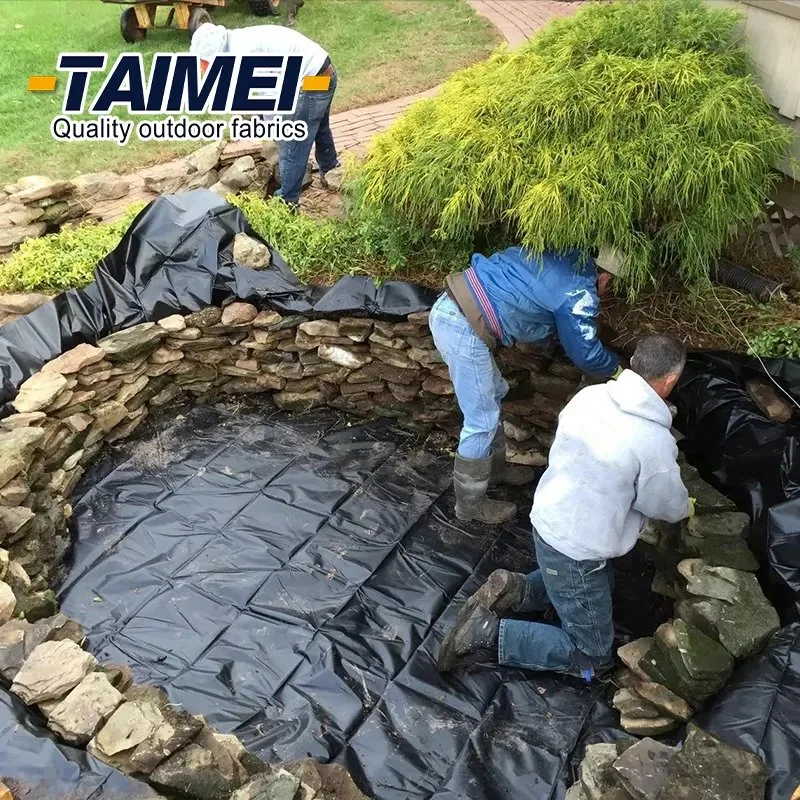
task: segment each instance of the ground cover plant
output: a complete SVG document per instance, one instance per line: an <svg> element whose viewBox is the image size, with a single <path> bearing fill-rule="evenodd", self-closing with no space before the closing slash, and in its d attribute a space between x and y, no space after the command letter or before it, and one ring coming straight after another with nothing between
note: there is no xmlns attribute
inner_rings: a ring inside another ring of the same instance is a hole
<svg viewBox="0 0 800 800"><path fill-rule="evenodd" d="M59 52L107 52L112 65L120 52L143 52L149 65L149 56L158 52L185 52L189 46L188 33L173 28L150 32L143 42L127 45L120 36L119 16L124 6L102 3L98 0L6 0L0 3L0 72L0 186L21 175L42 171L58 179L109 168L122 171L162 161L196 148L197 144L132 142L122 149L113 143L55 143L48 130L52 118L60 114L65 82L62 78L55 93L34 94L26 92L27 76L53 74ZM340 75L333 111L341 111L412 94L435 85L455 70L488 56L499 37L489 22L477 16L464 0L314 0L305 4L298 16L297 29L324 45L331 53ZM231 28L267 24L280 24L282 19L251 16L247 0L228 0L228 7L211 9L214 20ZM90 81L90 93L100 87L100 77ZM164 23L168 8L159 9L159 23Z"/></svg>
<svg viewBox="0 0 800 800"><path fill-rule="evenodd" d="M709 265L737 226L759 215L772 182L771 167L787 149L791 136L777 123L750 69L746 52L736 39L737 14L707 7L701 0L641 0L637 3L589 4L571 18L555 21L517 51L502 50L489 60L454 75L436 96L413 105L389 130L377 136L352 184L358 203L387 209L444 241L474 242L482 230L494 228L535 251L612 243L629 254L623 279L631 297L666 274L679 276L686 285L706 283Z"/></svg>
<svg viewBox="0 0 800 800"><path fill-rule="evenodd" d="M433 241L411 226L404 226L373 210L364 210L341 219L315 219L295 212L278 198L266 199L254 194L247 193L227 198L242 210L255 231L279 251L301 280L317 284L329 284L344 275L361 274L371 276L378 280L407 280L436 285L441 283L443 274L463 268L469 257L469 250L451 243ZM28 240L0 268L0 292L52 292L85 286L92 281L95 264L116 246L143 204L134 204L120 221L99 224L88 222L75 226L65 225L60 232Z"/></svg>
<svg viewBox="0 0 800 800"><path fill-rule="evenodd" d="M228 198L243 212L254 229L277 249L301 280L311 283L328 284L345 275L362 274L381 280L406 280L433 285L442 285L444 275L464 268L471 252L463 243L433 240L415 226L371 208L356 209L342 218L315 219L295 213L278 198L264 199L251 193Z"/></svg>
<svg viewBox="0 0 800 800"><path fill-rule="evenodd" d="M0 265L0 292L24 292L28 291L53 292L85 286L93 280L95 267L98 261L115 248L135 217L145 205L140 203L132 205L122 218L112 223L99 224L88 221L78 225L66 225L58 233L26 240L5 264Z"/></svg>
<svg viewBox="0 0 800 800"><path fill-rule="evenodd" d="M800 323L794 322L782 325L766 328L758 332L750 344L749 353L765 357L800 359Z"/></svg>

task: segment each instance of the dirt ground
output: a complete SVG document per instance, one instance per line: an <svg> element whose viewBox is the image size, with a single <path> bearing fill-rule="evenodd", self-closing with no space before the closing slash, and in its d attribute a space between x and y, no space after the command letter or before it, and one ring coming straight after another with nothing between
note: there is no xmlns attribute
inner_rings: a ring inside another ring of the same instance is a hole
<svg viewBox="0 0 800 800"><path fill-rule="evenodd" d="M342 218L345 212L344 199L341 193L328 190L321 185L319 175L315 173L312 179L312 184L301 194L301 208L303 214L317 220L329 218Z"/></svg>
<svg viewBox="0 0 800 800"><path fill-rule="evenodd" d="M624 351L640 336L649 332L665 333L680 339L689 349L717 349L746 351L754 331L800 320L800 268L789 257L779 257L744 235L726 250L723 257L757 275L781 283L781 295L768 304L761 304L746 294L715 283L693 298L680 283L667 283L642 293L633 304L622 297L613 297L603 303L602 320L608 330L606 334L608 343Z"/></svg>

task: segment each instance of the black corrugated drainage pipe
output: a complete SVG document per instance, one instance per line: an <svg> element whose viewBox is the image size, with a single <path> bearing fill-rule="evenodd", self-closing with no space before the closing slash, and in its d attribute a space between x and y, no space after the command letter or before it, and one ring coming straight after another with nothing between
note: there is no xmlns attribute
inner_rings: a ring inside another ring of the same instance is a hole
<svg viewBox="0 0 800 800"><path fill-rule="evenodd" d="M712 279L723 285L749 294L760 302L769 302L781 293L782 284L755 274L743 267L734 264L722 258L717 263L712 272Z"/></svg>

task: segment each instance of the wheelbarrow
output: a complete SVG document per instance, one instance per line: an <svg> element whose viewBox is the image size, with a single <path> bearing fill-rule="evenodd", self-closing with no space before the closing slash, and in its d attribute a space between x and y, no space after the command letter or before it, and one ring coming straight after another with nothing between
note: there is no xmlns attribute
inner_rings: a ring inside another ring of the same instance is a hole
<svg viewBox="0 0 800 800"><path fill-rule="evenodd" d="M120 19L120 28L122 37L126 42L135 43L144 40L149 30L159 27L170 27L174 21L179 30L193 31L198 17L206 7L222 7L226 5L227 0L132 0L101 0L104 2L130 6L122 11ZM156 13L159 6L170 7L166 22L163 26L156 25Z"/></svg>
<svg viewBox="0 0 800 800"><path fill-rule="evenodd" d="M122 12L120 20L121 35L126 42L133 43L142 41L146 36L148 30L160 27L170 27L174 21L178 30L187 30L191 33L197 26L197 21L203 9L207 10L212 7L224 7L229 0L102 0L103 2L130 6ZM282 0L248 0L251 12L256 16L279 15ZM169 13L165 24L161 26L156 24L156 13L159 6L169 7ZM290 17L292 21L297 8L303 4L303 0L283 0L290 9Z"/></svg>

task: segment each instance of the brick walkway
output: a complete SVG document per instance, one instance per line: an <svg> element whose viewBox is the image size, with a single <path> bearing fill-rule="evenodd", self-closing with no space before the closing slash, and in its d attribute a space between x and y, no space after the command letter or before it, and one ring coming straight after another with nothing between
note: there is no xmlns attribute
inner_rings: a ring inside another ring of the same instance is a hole
<svg viewBox="0 0 800 800"><path fill-rule="evenodd" d="M467 0L476 12L490 21L512 47L519 45L552 18L570 16L581 4L581 0L566 2L558 0ZM376 133L389 127L396 117L416 100L436 94L438 86L421 93L362 108L342 112L331 116L331 126L339 152L363 153L368 142ZM109 221L120 218L130 203L137 201L149 201L156 196L145 188L142 179L137 175L126 176L131 183L131 193L120 200L97 204L91 212L102 220Z"/></svg>
<svg viewBox="0 0 800 800"><path fill-rule="evenodd" d="M581 4L580 0L573 2L561 2L557 0L467 0L475 12L489 20L498 30L512 47L516 46L527 40L538 29L555 17L565 17L571 15ZM382 104L335 114L331 118L331 127L339 150L362 150L376 132L386 129L400 112L419 98L432 95L437 91L435 87L420 94L391 101Z"/></svg>
<svg viewBox="0 0 800 800"><path fill-rule="evenodd" d="M421 93L393 100L380 104L342 112L331 116L331 126L338 151L357 151L362 150L375 133L387 128L402 111L419 99L432 96L437 90L437 86Z"/></svg>
<svg viewBox="0 0 800 800"><path fill-rule="evenodd" d="M473 9L480 15L488 19L504 37L510 46L514 47L524 42L538 29L555 17L565 17L571 15L581 4L580 0L569 2L559 2L559 0L467 0Z"/></svg>

